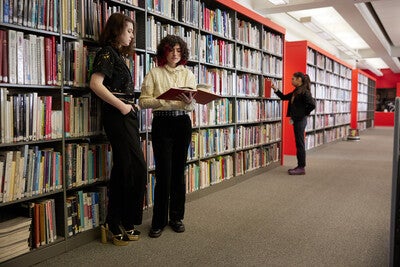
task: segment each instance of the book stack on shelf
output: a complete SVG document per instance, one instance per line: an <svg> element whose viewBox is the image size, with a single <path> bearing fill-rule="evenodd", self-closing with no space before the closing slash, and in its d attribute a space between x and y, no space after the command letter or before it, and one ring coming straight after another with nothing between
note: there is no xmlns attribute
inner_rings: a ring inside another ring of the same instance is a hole
<svg viewBox="0 0 400 267"><path fill-rule="evenodd" d="M0 223L0 263L14 257L16 257L22 254L26 253L30 250L29 241L31 234L31 229L32 219L25 217L16 217Z"/></svg>

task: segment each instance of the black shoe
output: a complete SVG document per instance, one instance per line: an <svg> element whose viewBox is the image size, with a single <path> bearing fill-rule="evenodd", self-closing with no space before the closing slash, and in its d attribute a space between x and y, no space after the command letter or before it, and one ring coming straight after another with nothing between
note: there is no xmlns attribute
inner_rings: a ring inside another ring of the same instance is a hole
<svg viewBox="0 0 400 267"><path fill-rule="evenodd" d="M169 224L174 231L178 233L181 233L185 231L185 227L182 221L180 220L173 220L169 221Z"/></svg>
<svg viewBox="0 0 400 267"><path fill-rule="evenodd" d="M157 237L161 236L162 232L162 229L156 228L151 228L149 234L148 233L149 237L155 238L159 238Z"/></svg>

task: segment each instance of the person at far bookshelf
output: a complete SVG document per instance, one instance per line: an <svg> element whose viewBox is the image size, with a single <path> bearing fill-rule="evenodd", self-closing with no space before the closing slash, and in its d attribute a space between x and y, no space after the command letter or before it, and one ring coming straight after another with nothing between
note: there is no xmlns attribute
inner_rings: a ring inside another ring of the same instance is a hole
<svg viewBox="0 0 400 267"><path fill-rule="evenodd" d="M196 88L196 77L185 65L189 57L188 45L180 37L172 35L166 35L157 46L156 59L157 67L151 69L145 77L141 89L139 104L142 108L152 108L153 115L151 135L155 161L155 185L152 223L149 236L155 238L160 236L165 226L169 224L174 231L180 233L185 231L185 227L182 221L184 217L185 207L185 177L184 173L189 145L191 141L192 129L191 120L188 114L195 106L195 101L191 93L187 94L183 93L178 96L178 100L167 100L155 99L160 95L172 87L185 87Z"/></svg>
<svg viewBox="0 0 400 267"><path fill-rule="evenodd" d="M315 107L315 101L311 94L310 87L310 79L308 75L301 72L295 72L292 77L292 85L295 87L293 91L287 94L284 94L276 88L274 84L271 85L276 95L282 100L288 101L287 117L290 117L290 122L293 126L296 146L297 165L294 169L289 169L288 172L291 175L304 175L305 173L306 160L305 143L305 130L307 123L307 117Z"/></svg>
<svg viewBox="0 0 400 267"><path fill-rule="evenodd" d="M96 54L93 64L93 70L90 81L90 87L97 96L102 99L102 116L104 129L112 148L113 164L108 185L108 205L106 223L101 226L102 242L107 243L107 239L111 239L114 245L123 246L132 240L138 240L140 232L134 227L142 222L144 196L147 172L147 168L140 142L139 125L136 106L134 102L134 89L132 76L126 64L126 59L134 54L135 32L135 22L130 18L120 13L113 13L107 21L99 39L101 48Z"/></svg>

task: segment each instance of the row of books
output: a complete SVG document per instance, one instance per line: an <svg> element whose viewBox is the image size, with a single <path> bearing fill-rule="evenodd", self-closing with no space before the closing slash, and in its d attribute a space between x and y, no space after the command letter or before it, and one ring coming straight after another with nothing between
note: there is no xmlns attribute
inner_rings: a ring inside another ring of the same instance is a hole
<svg viewBox="0 0 400 267"><path fill-rule="evenodd" d="M8 150L0 151L0 202L8 202L30 196L39 195L43 193L61 189L63 184L62 173L62 157L61 152L57 151L52 148L39 149L39 146L32 146L24 145L17 150Z"/></svg>
<svg viewBox="0 0 400 267"><path fill-rule="evenodd" d="M104 181L108 179L111 171L112 163L112 153L110 144L106 143L91 144L87 143L67 143L65 146L65 177L66 187L69 188L78 187L86 184L90 184L99 181Z"/></svg>
<svg viewBox="0 0 400 267"><path fill-rule="evenodd" d="M210 34L206 35L201 34L200 38L199 51L199 61L203 63L207 63L224 67L229 68L234 68L234 53L235 51L233 42L226 41L225 39L216 38L216 37Z"/></svg>
<svg viewBox="0 0 400 267"><path fill-rule="evenodd" d="M90 74L92 66L97 49L89 47L83 44L83 39L78 41L68 41L64 42L64 70L63 81L64 85L79 87L83 87L89 85Z"/></svg>
<svg viewBox="0 0 400 267"><path fill-rule="evenodd" d="M246 71L250 71L254 73L258 73L261 74L262 72L263 60L264 59L263 54L259 51L251 49L245 48L247 47L236 46L236 52L235 56L236 68L239 70Z"/></svg>
<svg viewBox="0 0 400 267"><path fill-rule="evenodd" d="M332 100L345 101L350 102L352 98L351 95L351 91L347 89L332 87L320 84L311 83L311 92L314 97L318 99L325 99Z"/></svg>
<svg viewBox="0 0 400 267"><path fill-rule="evenodd" d="M189 60L198 60L199 51L198 38L199 35L197 31L193 29L189 29L181 25L172 25L168 23L157 21L155 16L148 16L146 22L146 37L147 49L151 51L156 52L157 46L160 42L162 38L169 34L172 35L177 35L181 37L187 44L189 51Z"/></svg>
<svg viewBox="0 0 400 267"><path fill-rule="evenodd" d="M198 137L198 149L200 158L214 156L224 153L233 152L234 150L234 127L225 127L223 128L216 128L200 129Z"/></svg>
<svg viewBox="0 0 400 267"><path fill-rule="evenodd" d="M264 28L262 31L262 49L276 55L282 56L283 54L283 41L284 41L282 36L269 31L266 31Z"/></svg>
<svg viewBox="0 0 400 267"><path fill-rule="evenodd" d="M103 129L101 119L101 103L100 99L92 94L89 94L81 96L75 96L71 94L64 94L64 103L63 101L64 109L64 132L66 137L72 137L87 136L101 133Z"/></svg>
<svg viewBox="0 0 400 267"><path fill-rule="evenodd" d="M75 0L71 1L67 0L61 0L62 10L62 33L65 34L83 38L98 40L100 33L104 26L109 16L113 13L119 12L125 14L133 19L133 21L136 21L136 15L134 10L126 8L120 5L112 4L110 5L109 1L97 1L87 0L81 1Z"/></svg>
<svg viewBox="0 0 400 267"><path fill-rule="evenodd" d="M187 183L187 191L192 192L196 190L205 188L211 185L214 185L228 179L232 178L234 174L233 159L233 155L227 155L221 157L200 161L199 165L193 165L188 168Z"/></svg>
<svg viewBox="0 0 400 267"><path fill-rule="evenodd" d="M324 100L316 99L316 103L315 114L337 113L350 113L350 106L348 102L344 102L335 100Z"/></svg>
<svg viewBox="0 0 400 267"><path fill-rule="evenodd" d="M208 84L212 85L211 91L215 93L222 96L235 96L235 86L234 88L236 74L234 71L221 68L210 67L206 65L201 65L199 69L198 76L199 83Z"/></svg>
<svg viewBox="0 0 400 267"><path fill-rule="evenodd" d="M1 7L0 18L0 22L14 24L22 26L29 27L36 29L58 32L59 14L58 10L59 8L59 1L49 0L4 0L0 1Z"/></svg>
<svg viewBox="0 0 400 267"><path fill-rule="evenodd" d="M24 212L29 216L32 221L31 228L30 226L29 246L31 249L40 247L55 242L59 236L57 229L57 216L56 205L56 200L52 198L48 199L43 199L32 202L26 202L21 204L21 208L25 210Z"/></svg>
<svg viewBox="0 0 400 267"><path fill-rule="evenodd" d="M218 100L213 101L206 105L200 105L193 111L192 116L192 122L194 127L200 126L201 127L205 127L219 125L223 125L233 123L233 101L227 98L223 98Z"/></svg>
<svg viewBox="0 0 400 267"><path fill-rule="evenodd" d="M279 100L265 100L261 101L253 100L242 99L237 101L237 103L235 112L236 122L240 123L259 122L271 120L276 120L281 118L281 104Z"/></svg>
<svg viewBox="0 0 400 267"><path fill-rule="evenodd" d="M100 186L93 189L93 191L85 192L81 190L78 191L72 195L67 196L66 200L67 214L67 224L68 236L72 236L77 234L97 227L104 223L106 218L107 210L107 188L104 186Z"/></svg>
<svg viewBox="0 0 400 267"><path fill-rule="evenodd" d="M273 142L279 141L281 137L281 128L282 126L280 122L272 123L263 125L251 126L240 126L236 128L236 133L235 146L236 150L255 146L264 145Z"/></svg>
<svg viewBox="0 0 400 267"><path fill-rule="evenodd" d="M350 114L344 113L345 114L317 115L315 117L315 122L314 129L319 130L317 129L322 129L327 127L338 126L345 124L349 124L351 119L351 118Z"/></svg>
<svg viewBox="0 0 400 267"><path fill-rule="evenodd" d="M54 139L62 137L62 112L59 103L51 96L39 96L37 92L12 95L9 94L9 90L4 88L0 88L0 126L1 124L0 139L1 143L8 143L24 141L47 140Z"/></svg>
<svg viewBox="0 0 400 267"><path fill-rule="evenodd" d="M341 76L336 73L334 73L328 72L322 69L317 69L313 66L307 65L307 74L310 76L311 82L315 82L330 86L335 87L342 89L351 90L351 78Z"/></svg>
<svg viewBox="0 0 400 267"><path fill-rule="evenodd" d="M340 75L338 76L344 77L348 79L351 79L352 73L352 69L349 68L330 58L326 56L321 54L313 49L308 47L307 50L307 63L311 65L313 65L328 72L332 72L337 73Z"/></svg>
<svg viewBox="0 0 400 267"><path fill-rule="evenodd" d="M262 74L264 75L268 75L278 77L283 77L283 62L282 58L267 54L263 54L262 65Z"/></svg>
<svg viewBox="0 0 400 267"><path fill-rule="evenodd" d="M201 3L200 16L201 20L200 21L200 28L210 32L224 37L232 40L234 35L233 32L234 32L233 19L230 13L225 10L222 10L218 8L214 10L208 8L204 2Z"/></svg>
<svg viewBox="0 0 400 267"><path fill-rule="evenodd" d="M250 22L244 20L238 19L236 21L236 40L256 48L260 47L260 39L261 34L259 29Z"/></svg>
<svg viewBox="0 0 400 267"><path fill-rule="evenodd" d="M167 17L173 20L183 22L194 26L198 26L199 6L199 1L195 0L168 0L164 1L154 0L146 0L146 5L148 10L155 13L160 14L165 17Z"/></svg>
<svg viewBox="0 0 400 267"><path fill-rule="evenodd" d="M236 80L236 94L237 96L246 97L259 97L260 95L260 79L261 79L259 75L247 74L238 74Z"/></svg>
<svg viewBox="0 0 400 267"><path fill-rule="evenodd" d="M61 52L60 47L57 43L54 36L40 36L33 34L29 34L19 31L10 29L6 30L0 30L0 41L2 45L0 47L0 82L13 84L42 85L54 85L58 84L58 72L61 71L58 65L58 56Z"/></svg>
<svg viewBox="0 0 400 267"><path fill-rule="evenodd" d="M241 175L256 169L267 166L274 162L278 162L280 158L280 145L276 143L266 146L258 148L254 148L250 150L244 150L237 153L235 159L235 171L236 175Z"/></svg>
<svg viewBox="0 0 400 267"><path fill-rule="evenodd" d="M32 222L32 219L28 217L15 216L15 217L8 219L4 221L0 222L0 263L28 252L30 249L29 242L30 234L30 230Z"/></svg>
<svg viewBox="0 0 400 267"><path fill-rule="evenodd" d="M245 173L249 172L264 166L268 165L273 162L277 162L279 159L279 151L278 147L275 143L274 145L269 147L263 148L256 148L249 150L242 152L244 153L237 154L236 160L239 161L238 171L241 171ZM241 166L244 169L240 170Z"/></svg>
<svg viewBox="0 0 400 267"><path fill-rule="evenodd" d="M312 133L307 133L305 140L305 145L307 150L308 150L321 145L327 143L337 140L342 139L346 137L348 133L349 127L348 125L342 125L344 126L334 128L324 129L323 131L319 131Z"/></svg>

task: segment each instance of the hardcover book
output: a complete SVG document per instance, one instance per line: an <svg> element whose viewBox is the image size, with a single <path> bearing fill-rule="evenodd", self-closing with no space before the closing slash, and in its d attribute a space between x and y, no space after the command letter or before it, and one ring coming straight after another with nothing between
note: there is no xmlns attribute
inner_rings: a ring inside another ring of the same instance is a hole
<svg viewBox="0 0 400 267"><path fill-rule="evenodd" d="M194 93L194 94L193 98L197 101L196 102L203 105L220 98L222 98L221 96L209 91L210 86L209 85L199 84L196 89L195 89L188 87L171 88L159 96L158 95L157 99L170 100L179 100L178 96L183 93Z"/></svg>

